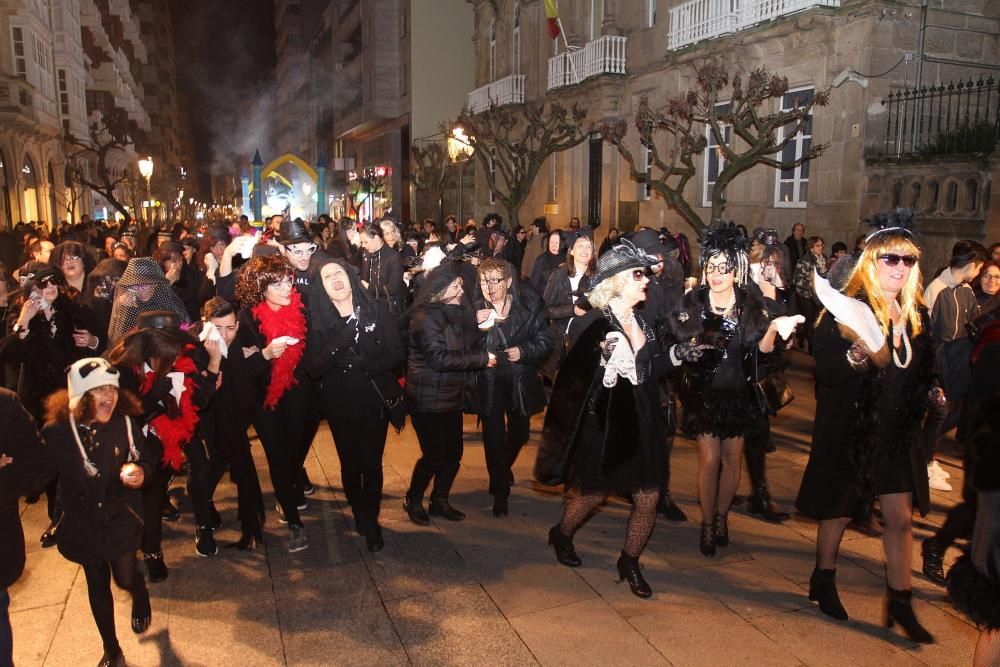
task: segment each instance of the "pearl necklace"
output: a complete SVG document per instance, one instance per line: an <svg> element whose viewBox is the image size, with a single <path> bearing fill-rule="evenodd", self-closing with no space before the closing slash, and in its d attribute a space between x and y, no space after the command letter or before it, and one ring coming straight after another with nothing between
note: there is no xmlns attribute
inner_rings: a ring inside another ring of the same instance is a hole
<svg viewBox="0 0 1000 667"><path fill-rule="evenodd" d="M902 347L905 350L906 358L905 364L901 362L895 345L893 345L892 355L895 365L901 369L905 369L909 367L912 361L912 348L906 330L906 324L901 320L900 335ZM901 309L896 301L892 301L892 311L897 312L902 319Z"/></svg>
<svg viewBox="0 0 1000 667"><path fill-rule="evenodd" d="M725 316L729 315L736 303L736 295L734 290L731 295L731 297L724 306L716 306L713 301L712 293L709 293L709 301L713 312L720 315Z"/></svg>

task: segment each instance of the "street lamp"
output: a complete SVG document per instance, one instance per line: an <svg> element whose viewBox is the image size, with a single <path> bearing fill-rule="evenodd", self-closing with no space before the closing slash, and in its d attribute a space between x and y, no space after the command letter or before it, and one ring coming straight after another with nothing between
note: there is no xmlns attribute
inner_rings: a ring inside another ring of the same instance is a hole
<svg viewBox="0 0 1000 667"><path fill-rule="evenodd" d="M463 220L463 186L464 182L463 173L463 163L468 160L475 150L471 143L472 137L466 137L464 129L460 126L454 126L448 139L448 151L450 159L458 164L459 169L458 216L459 221Z"/></svg>
<svg viewBox="0 0 1000 667"><path fill-rule="evenodd" d="M151 156L147 156L147 158L138 160L138 167L141 175L145 178L147 186L147 205L151 207L151 178L153 173L154 165ZM151 223L151 217L152 211L149 209L147 216L147 223Z"/></svg>

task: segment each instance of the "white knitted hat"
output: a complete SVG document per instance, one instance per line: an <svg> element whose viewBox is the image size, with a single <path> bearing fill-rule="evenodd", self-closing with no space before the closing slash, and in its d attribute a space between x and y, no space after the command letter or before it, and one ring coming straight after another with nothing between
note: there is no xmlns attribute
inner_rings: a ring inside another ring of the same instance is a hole
<svg viewBox="0 0 1000 667"><path fill-rule="evenodd" d="M75 410L84 394L88 391L99 387L111 385L117 388L119 384L119 371L105 359L95 357L80 359L71 365L68 372L67 379L69 398L69 406L71 410Z"/></svg>

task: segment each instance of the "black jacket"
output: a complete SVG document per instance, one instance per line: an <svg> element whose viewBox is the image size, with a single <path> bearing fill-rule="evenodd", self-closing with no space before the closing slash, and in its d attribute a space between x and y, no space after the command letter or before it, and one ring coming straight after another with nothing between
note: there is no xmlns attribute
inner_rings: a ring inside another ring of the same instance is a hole
<svg viewBox="0 0 1000 667"><path fill-rule="evenodd" d="M6 455L14 460L11 464L0 469L0 561L0 590L8 588L22 575L25 561L25 548L18 503L19 497L33 489L44 468L45 452L34 419L20 403L15 393L0 387L0 422L4 430L3 443L0 447L0 455Z"/></svg>
<svg viewBox="0 0 1000 667"><path fill-rule="evenodd" d="M407 365L405 396L410 411L440 413L462 410L476 412L478 402L475 392L474 371L485 369L488 363L488 354L482 347L474 316L465 306L430 303L416 308L411 318L409 328L409 353Z"/></svg>
<svg viewBox="0 0 1000 667"><path fill-rule="evenodd" d="M260 326L250 308L243 308L238 315L239 328L232 347L237 348L248 347L256 347L258 351L245 359L247 368L253 388L255 406L259 409L263 406L271 378L271 362L263 358L262 352L267 344L266 336L260 331ZM295 371L295 378L300 383L310 381L300 361ZM308 314L305 320L308 324Z"/></svg>
<svg viewBox="0 0 1000 667"><path fill-rule="evenodd" d="M567 266L563 264L554 270L550 274L543 293L546 315L550 322L554 333L560 337L565 334L568 321L576 316L574 308L578 305L584 310L590 310L589 304L584 296L590 285L590 276L585 274L581 278L577 289L573 291Z"/></svg>
<svg viewBox="0 0 1000 667"><path fill-rule="evenodd" d="M397 315L405 306L406 289L403 279L403 271L400 253L387 245L383 245L376 253L364 253L361 268L361 280L368 282L368 290L377 300L389 303L390 309Z"/></svg>
<svg viewBox="0 0 1000 667"><path fill-rule="evenodd" d="M317 386L324 415L330 420L356 420L379 419L384 411L381 401L371 382L376 382L383 397L388 400L399 397L403 392L392 371L404 361L404 351L400 340L399 325L390 312L387 304L379 302L375 313L368 313L362 308L357 328L344 322L339 328L326 330L312 329L301 365Z"/></svg>
<svg viewBox="0 0 1000 667"><path fill-rule="evenodd" d="M96 564L114 559L133 552L139 547L143 528L141 491L129 489L122 484L119 475L120 469L128 460L129 448L125 417L116 416L106 424L95 426L94 442L99 443L88 455L99 471L98 476L91 478L85 474L82 458L68 422L47 424L42 432L46 445L47 463L50 473L59 475L58 492L65 513L57 535L59 552L70 561L82 564ZM141 425L132 419L132 437L141 458L136 463L143 469L147 481L157 463L146 447Z"/></svg>

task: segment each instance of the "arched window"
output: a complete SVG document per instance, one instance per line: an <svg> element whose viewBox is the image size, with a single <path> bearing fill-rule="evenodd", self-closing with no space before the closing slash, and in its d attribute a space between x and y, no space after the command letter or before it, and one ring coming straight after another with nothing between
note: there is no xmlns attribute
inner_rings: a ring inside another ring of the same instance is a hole
<svg viewBox="0 0 1000 667"><path fill-rule="evenodd" d="M923 210L930 213L936 211L938 205L939 189L938 181L932 180L927 182L927 190Z"/></svg>
<svg viewBox="0 0 1000 667"><path fill-rule="evenodd" d="M978 185L976 181L972 179L968 179L965 183L964 193L965 205L965 209L969 211L975 211L978 207Z"/></svg>
<svg viewBox="0 0 1000 667"><path fill-rule="evenodd" d="M35 221L39 219L39 209L37 196L38 192L38 179L36 169L30 156L26 154L25 155L21 170L21 179L24 185L24 205L23 210L24 222Z"/></svg>
<svg viewBox="0 0 1000 667"><path fill-rule="evenodd" d="M488 79L490 83L496 80L496 45L497 41L496 18L494 17L490 21L489 43L488 66Z"/></svg>
<svg viewBox="0 0 1000 667"><path fill-rule="evenodd" d="M910 185L907 200L905 206L912 209L916 210L919 204L922 187L920 181L915 181Z"/></svg>
<svg viewBox="0 0 1000 667"><path fill-rule="evenodd" d="M515 4L512 20L512 63L511 70L512 74L520 74L521 41L520 36L520 15L519 4Z"/></svg>
<svg viewBox="0 0 1000 667"><path fill-rule="evenodd" d="M901 206L902 193L903 189L903 185L901 181L897 181L893 186L893 195L892 208L897 208Z"/></svg>
<svg viewBox="0 0 1000 667"><path fill-rule="evenodd" d="M958 191L957 184L953 181L949 181L947 185L946 194L945 210L949 212L955 211L957 204L957 195Z"/></svg>

